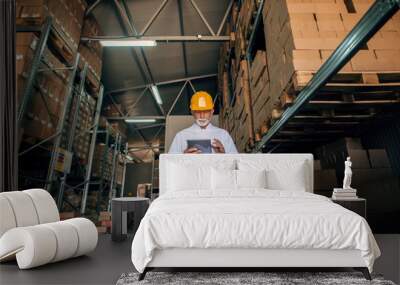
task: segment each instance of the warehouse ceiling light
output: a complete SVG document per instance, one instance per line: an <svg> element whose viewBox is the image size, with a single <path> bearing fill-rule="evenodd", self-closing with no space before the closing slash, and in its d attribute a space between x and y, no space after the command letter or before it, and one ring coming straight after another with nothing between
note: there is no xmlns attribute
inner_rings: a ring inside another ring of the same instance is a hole
<svg viewBox="0 0 400 285"><path fill-rule="evenodd" d="M158 105L162 105L163 104L158 88L156 85L151 85L151 87L152 93Z"/></svg>
<svg viewBox="0 0 400 285"><path fill-rule="evenodd" d="M156 41L152 40L126 40L122 39L120 40L101 40L100 43L105 47L127 47L142 46L140 47L147 46L155 46L157 45Z"/></svg>
<svg viewBox="0 0 400 285"><path fill-rule="evenodd" d="M125 122L128 123L155 123L156 121L156 119L125 119Z"/></svg>

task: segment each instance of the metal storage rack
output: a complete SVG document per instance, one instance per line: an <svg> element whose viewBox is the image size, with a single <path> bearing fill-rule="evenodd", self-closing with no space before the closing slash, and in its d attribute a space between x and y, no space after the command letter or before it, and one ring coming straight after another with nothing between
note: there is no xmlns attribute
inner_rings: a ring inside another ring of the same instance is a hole
<svg viewBox="0 0 400 285"><path fill-rule="evenodd" d="M66 201L64 195L64 190L78 190L82 192L80 209L76 208L76 210L81 210L81 214L85 214L82 211L86 206L88 190L91 183L91 175L93 163L93 158L99 120L103 98L103 86L100 86L97 96L97 102L94 114L94 120L90 128L85 130L84 133L91 133L91 137L88 156L88 161L87 165L83 166L77 163L79 174L69 178L70 174L64 173L61 176L54 179L55 175L53 166L53 173L49 173L49 181L53 181L59 178L60 183L57 200L58 207L61 209L64 201ZM76 93L77 99L76 108L72 118L72 123L67 138L66 150L70 152L75 152L73 145L74 141L78 136L76 134L77 122L80 110L81 102L84 96L90 96L85 91L86 75L88 71L87 64L86 64L81 72L80 83ZM74 185L70 185L68 178L72 181Z"/></svg>
<svg viewBox="0 0 400 285"><path fill-rule="evenodd" d="M97 192L97 204L96 211L98 212L106 210L110 211L111 207L111 200L117 196L122 197L124 192L125 177L126 165L127 143L123 143L122 136L118 133L114 136L111 132L108 125L104 128L99 128L96 130L97 136L93 148L91 157L92 163L95 145L97 143L104 143L105 146L102 155L100 170L101 169L100 174L96 177L91 176L90 181L85 186L83 199L80 210L83 215L86 211L86 200L89 189ZM118 158L121 154L123 158L123 170L122 183L118 185L116 178L116 166L118 162ZM109 180L105 179L105 171L107 164L107 155L111 149L112 152L111 163L111 176ZM106 209L101 207L101 206L105 193L107 196L106 201L107 205Z"/></svg>
<svg viewBox="0 0 400 285"><path fill-rule="evenodd" d="M55 167L60 154L59 150L63 143L63 138L66 139L65 149L70 152L74 151L73 146L74 139L78 136L75 134L79 111L80 103L83 97L88 95L85 90L85 85L87 78L88 67L87 63L79 73L79 86L76 88L74 84L78 70L80 55L76 53L71 67L66 64L65 70L70 70L67 83L64 105L54 134L22 150L20 148L19 158L23 161L25 155L37 150L44 151L49 159L48 167L42 179L37 177L23 176L20 173L20 178L32 181L35 186L44 188L55 196L60 210L64 201L64 190L71 190L80 189L82 192L81 213L84 214L86 203L87 195L90 183L93 159L93 155L95 146L99 120L103 98L103 86L100 86L97 95L96 109L94 113L94 123L90 128L84 131L92 133L88 157L88 164L84 167L80 165L83 181L73 186L67 184L69 176L68 173L63 173L56 171ZM30 69L25 86L21 103L18 112L18 125L21 129L24 123L26 110L32 99L35 82L38 73L43 71L38 68L43 63L44 52L49 44L49 36L51 32L55 32L52 18L48 17L42 27L32 26L25 26L17 27L17 32L40 32L39 40L36 47ZM68 134L64 137L63 132L66 127L66 122L68 113L71 108L72 102L74 96L76 96L77 102L74 114L71 118L72 122ZM50 67L43 72L54 71L58 68L53 68ZM52 142L50 149L43 147L46 145ZM55 191L55 186L59 186L59 190Z"/></svg>
<svg viewBox="0 0 400 285"><path fill-rule="evenodd" d="M328 59L314 75L310 82L307 85L298 95L292 106L290 106L283 112L282 116L270 129L256 145L252 152L261 152L265 147L293 117L301 111L304 107L317 93L353 56L387 21L391 17L400 9L400 0L377 0L365 14L343 41L336 49ZM250 57L253 34L250 38L250 43L247 52L248 59ZM259 24L260 14L258 10L256 24ZM256 29L252 31L255 33Z"/></svg>
<svg viewBox="0 0 400 285"><path fill-rule="evenodd" d="M18 112L18 126L21 128L25 119L26 109L32 98L35 79L39 71L39 66L42 61L45 49L47 46L50 33L54 27L52 24L53 21L51 17L48 17L45 22L42 28L36 27L17 27L17 32L36 32L40 31L40 37L33 57L31 69L27 78L27 80L21 103ZM54 140L51 152L49 170L53 170L58 154L57 149L60 147L62 131L63 130L66 117L71 102L73 91L73 83L78 69L78 65L80 57L79 54L76 54L74 60L73 66L65 68L71 70L68 80L68 83L66 91L65 102L56 130L55 134L43 140L24 150L20 151L19 156L20 158L35 149L40 148L46 143ZM43 180L32 177L26 177L27 179L31 179L37 182L41 182L48 191L50 191L51 185L51 176L47 175L47 179ZM56 69L49 68L49 70L54 70Z"/></svg>
<svg viewBox="0 0 400 285"><path fill-rule="evenodd" d="M272 151L277 147L279 147L279 143L274 143L282 130L286 125L294 123L293 119L299 115L299 112L303 112L308 104L331 79L352 57L387 21L400 7L400 0L379 0L375 2L364 16L332 54L329 58L314 75L311 81L301 90L293 104L284 111L281 118L277 120L252 150L253 152ZM253 57L257 40L257 34L262 27L262 12L265 0L260 0L256 15L255 14L251 33L249 37L245 55L248 65L252 62ZM231 96L230 106L233 107L235 103L235 96ZM228 72L230 80L230 88L234 87L230 73ZM231 49L229 55L229 59L234 55ZM227 66L229 71L230 60ZM229 91L232 95L232 90Z"/></svg>

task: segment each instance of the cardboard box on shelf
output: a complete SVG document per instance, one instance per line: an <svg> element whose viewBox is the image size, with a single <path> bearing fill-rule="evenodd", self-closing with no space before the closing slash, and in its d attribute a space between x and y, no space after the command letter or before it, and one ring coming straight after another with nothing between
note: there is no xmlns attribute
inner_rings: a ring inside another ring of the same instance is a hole
<svg viewBox="0 0 400 285"><path fill-rule="evenodd" d="M99 221L106 221L111 220L111 212L107 211L102 211L100 212L99 213Z"/></svg>
<svg viewBox="0 0 400 285"><path fill-rule="evenodd" d="M39 1L37 0L33 1L29 0L17 0L16 18L17 24L26 25L41 25L44 23L47 16L53 16L53 24L56 28L58 33L62 33L62 38L65 39L70 48L74 51L77 50L82 28L82 24L85 8L86 10L86 4L80 0L71 0L67 1L63 0L43 0Z"/></svg>

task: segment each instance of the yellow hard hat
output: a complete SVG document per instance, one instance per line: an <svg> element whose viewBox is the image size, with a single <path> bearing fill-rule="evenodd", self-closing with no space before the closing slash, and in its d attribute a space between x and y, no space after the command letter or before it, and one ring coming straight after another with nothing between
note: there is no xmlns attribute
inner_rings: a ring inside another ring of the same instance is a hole
<svg viewBox="0 0 400 285"><path fill-rule="evenodd" d="M203 111L212 110L214 107L213 100L210 94L204 91L198 91L191 97L191 101L190 108L193 111Z"/></svg>

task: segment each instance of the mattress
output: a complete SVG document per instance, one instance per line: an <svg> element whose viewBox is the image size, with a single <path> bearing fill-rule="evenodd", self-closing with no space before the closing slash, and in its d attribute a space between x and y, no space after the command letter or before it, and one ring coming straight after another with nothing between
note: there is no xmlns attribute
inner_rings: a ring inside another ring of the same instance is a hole
<svg viewBox="0 0 400 285"><path fill-rule="evenodd" d="M140 273L153 258L155 250L175 248L206 249L230 248L263 249L306 249L359 250L367 267L372 271L374 260L381 254L368 224L364 218L332 202L328 198L307 192L258 189L242 189L238 191L200 191L196 190L166 193L153 202L142 221L135 235L132 245L132 262Z"/></svg>

